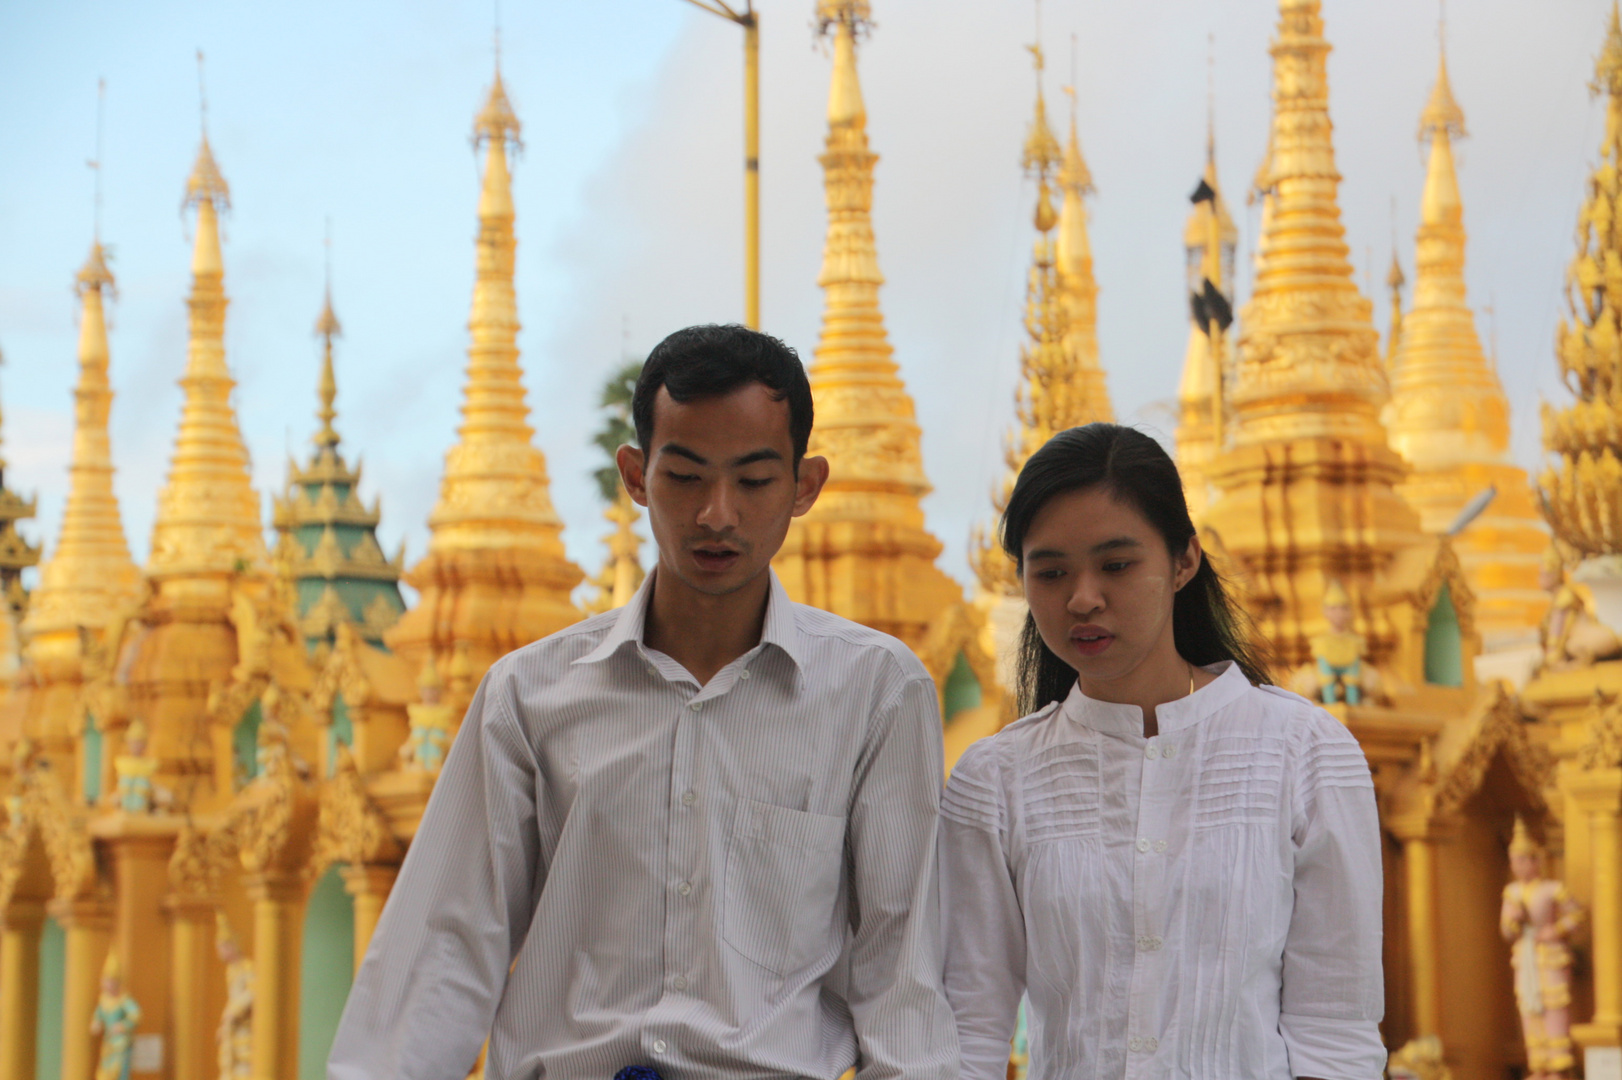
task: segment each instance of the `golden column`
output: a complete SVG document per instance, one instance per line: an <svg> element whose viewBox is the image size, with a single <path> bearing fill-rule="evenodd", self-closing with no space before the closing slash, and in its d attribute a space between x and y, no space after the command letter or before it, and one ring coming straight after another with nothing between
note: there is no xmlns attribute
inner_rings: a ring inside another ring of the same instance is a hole
<svg viewBox="0 0 1622 1080"><path fill-rule="evenodd" d="M868 149L866 117L856 65L856 39L869 23L870 5L864 0L819 0L817 18L823 33L832 33L834 41L826 152L822 155L829 220L820 283L826 293L822 332L809 373L818 413L809 453L828 457L832 475L815 507L795 522L774 564L791 596L893 635L919 650L932 620L963 597L960 586L933 564L943 547L926 529L920 500L931 488L924 475L914 406L894 363L879 304L880 273L871 218L873 171L878 156Z"/></svg>
<svg viewBox="0 0 1622 1080"><path fill-rule="evenodd" d="M62 1080L91 1080L95 1063L96 1040L88 1032L100 989L100 976L111 938L112 910L110 903L100 897L53 901L48 907L49 913L63 929L65 939L64 984L62 1014Z"/></svg>
<svg viewBox="0 0 1622 1080"><path fill-rule="evenodd" d="M1278 32L1271 50L1274 60L1272 144L1264 182L1270 191L1251 300L1244 307L1231 409L1233 445L1213 462L1209 476L1219 493L1206 517L1249 573L1253 616L1283 663L1294 667L1310 659L1309 637L1327 628L1320 603L1330 581L1339 579L1351 595L1376 664L1394 651L1398 632L1385 611L1370 604L1370 586L1398 549L1421 540L1417 515L1394 490L1406 473L1379 420L1388 389L1369 303L1355 287L1336 198L1338 181L1328 112L1327 53L1319 0L1281 0Z"/></svg>
<svg viewBox="0 0 1622 1080"><path fill-rule="evenodd" d="M173 1043L169 1063L173 1080L213 1080L216 1074L218 1017L206 1006L215 1000L210 981L220 978L220 968L215 952L217 897L192 893L170 894L164 905L169 920L171 951L171 976L169 989Z"/></svg>
<svg viewBox="0 0 1622 1080"><path fill-rule="evenodd" d="M1097 286L1088 230L1088 213L1085 196L1095 191L1091 176L1080 149L1077 133L1074 86L1064 88L1070 99L1069 134L1057 177L1062 196L1054 245L1057 282L1065 313L1063 352L1067 367L1063 380L1067 415L1056 416L1055 422L1072 426L1098 421L1111 422L1115 419L1100 359L1097 332ZM1046 112L1039 89L1037 109Z"/></svg>
<svg viewBox="0 0 1622 1080"><path fill-rule="evenodd" d="M469 327L471 340L460 440L447 454L439 501L430 515L429 553L405 577L420 593L420 600L385 637L391 647L420 667L431 655L441 671L449 671L461 645L476 681L498 657L579 620L569 593L585 576L566 556L561 538L562 524L551 503L545 457L533 444L516 337L519 329L513 276L516 245L508 152L519 147L520 124L508 100L498 67L487 102L475 121L474 138L485 149L485 167L478 209L477 270Z"/></svg>
<svg viewBox="0 0 1622 1080"><path fill-rule="evenodd" d="M1409 964L1415 1034L1420 1036L1437 1034L1440 1030L1440 1008L1436 876L1436 835L1428 812L1387 820L1387 826L1402 844L1405 877L1403 893L1406 899L1407 956Z"/></svg>
<svg viewBox="0 0 1622 1080"><path fill-rule="evenodd" d="M399 871L398 866L378 864L346 865L341 872L346 890L353 899L354 911L354 970L359 970L389 894Z"/></svg>
<svg viewBox="0 0 1622 1080"><path fill-rule="evenodd" d="M1561 769L1561 783L1571 806L1581 814L1576 827L1587 826L1592 938L1591 945L1594 1013L1589 1023L1573 1025L1572 1038L1585 1049L1622 1046L1622 919L1617 918L1622 909L1622 726L1622 707L1613 702L1608 707L1597 701L1591 711L1588 742Z"/></svg>
<svg viewBox="0 0 1622 1080"><path fill-rule="evenodd" d="M1420 135L1431 142L1417 241L1413 306L1401 318L1391 362L1392 397L1387 419L1392 443L1413 470L1399 492L1419 513L1425 532L1445 532L1468 502L1491 486L1498 492L1486 511L1457 537L1453 544L1477 598L1476 623L1489 647L1528 639L1549 604L1538 583L1540 560L1549 543L1548 532L1535 507L1528 475L1509 461L1509 404L1498 378L1484 355L1467 302L1464 274L1466 235L1452 149L1452 140L1464 136L1464 117L1451 92L1444 57L1440 62L1435 87L1421 118Z"/></svg>
<svg viewBox="0 0 1622 1080"><path fill-rule="evenodd" d="M109 352L104 303L115 284L98 238L75 282L82 306L78 352L79 375L75 391L75 425L67 495L56 550L43 565L22 626L35 678L15 691L11 705L33 716L32 733L48 757L58 757L69 784L83 775L83 762L71 759L85 720L81 700L85 632L97 637L109 623L132 608L140 595L140 574L130 556L113 487L108 424L112 395L108 376Z"/></svg>
<svg viewBox="0 0 1622 1080"><path fill-rule="evenodd" d="M45 913L44 903L14 897L0 909L0 1080L34 1080L35 1070L41 935Z"/></svg>
<svg viewBox="0 0 1622 1080"><path fill-rule="evenodd" d="M1191 516L1200 523L1210 500L1207 472L1218 451L1212 392L1231 364L1231 356L1214 357L1207 328L1191 320L1179 393L1179 422L1175 434L1177 463ZM1208 128L1207 156L1203 179L1214 194L1212 198L1195 203L1185 226L1184 241L1190 294L1201 291L1206 269L1217 271L1212 283L1231 301L1237 231L1221 192L1215 160L1214 124ZM1206 258L1213 234L1212 215L1216 215L1217 258ZM1231 339L1223 334L1219 344L1227 346Z"/></svg>

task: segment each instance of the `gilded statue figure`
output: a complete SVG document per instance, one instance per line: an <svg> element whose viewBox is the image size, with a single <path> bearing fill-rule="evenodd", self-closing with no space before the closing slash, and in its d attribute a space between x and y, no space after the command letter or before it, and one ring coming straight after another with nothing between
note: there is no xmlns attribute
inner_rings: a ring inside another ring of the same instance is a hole
<svg viewBox="0 0 1622 1080"><path fill-rule="evenodd" d="M1622 638L1596 618L1591 594L1586 587L1568 580L1559 550L1550 546L1540 569L1540 586L1551 595L1551 606L1540 630L1544 671L1555 671L1588 666L1600 661L1622 657Z"/></svg>
<svg viewBox="0 0 1622 1080"><path fill-rule="evenodd" d="M129 1080L135 1033L141 1017L141 1011L135 999L124 990L120 965L117 952L110 952L103 969L100 996L90 1024L90 1034L100 1039L100 1048L94 1080Z"/></svg>
<svg viewBox="0 0 1622 1080"><path fill-rule="evenodd" d="M231 931L225 916L217 913L216 949L226 971L227 996L217 1033L219 1080L245 1080L251 1076L252 1021L254 1002L254 984L253 961L245 956Z"/></svg>
<svg viewBox="0 0 1622 1080"><path fill-rule="evenodd" d="M1508 852L1513 879L1504 889L1501 913L1501 932L1511 946L1515 993L1523 1028L1529 1080L1555 1080L1570 1075L1574 1065L1569 1016L1572 957L1569 940L1582 921L1582 910L1561 881L1544 877L1543 851L1517 816Z"/></svg>
<svg viewBox="0 0 1622 1080"><path fill-rule="evenodd" d="M1349 705L1361 705L1364 695L1366 677L1364 659L1367 650L1365 639L1352 630L1353 611L1349 595L1338 581L1332 581L1326 591L1323 602L1323 611L1331 630L1311 638L1309 643L1316 666L1318 698L1325 704L1345 703Z"/></svg>
<svg viewBox="0 0 1622 1080"><path fill-rule="evenodd" d="M148 730L144 722L138 719L131 722L125 733L124 752L114 759L114 768L117 779L116 797L118 808L129 814L146 814L152 812L158 792L153 780L158 763L148 752Z"/></svg>
<svg viewBox="0 0 1622 1080"><path fill-rule="evenodd" d="M400 753L408 769L438 775L448 753L453 734L453 708L443 702L444 688L431 656L418 680L421 702L407 705L410 734Z"/></svg>

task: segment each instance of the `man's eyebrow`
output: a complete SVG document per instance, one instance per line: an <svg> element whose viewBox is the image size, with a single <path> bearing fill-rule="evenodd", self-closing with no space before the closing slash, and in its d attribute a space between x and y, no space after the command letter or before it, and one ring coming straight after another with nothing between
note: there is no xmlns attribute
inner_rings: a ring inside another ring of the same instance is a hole
<svg viewBox="0 0 1622 1080"><path fill-rule="evenodd" d="M706 465L710 464L709 460L691 449L676 443L665 443L659 449L660 454L668 453L685 458L699 465Z"/></svg>
<svg viewBox="0 0 1622 1080"><path fill-rule="evenodd" d="M1098 554L1125 548L1142 548L1142 542L1132 537L1117 537L1094 545L1091 549L1091 553Z"/></svg>
<svg viewBox="0 0 1622 1080"><path fill-rule="evenodd" d="M730 464L733 468L746 466L761 461L783 461L783 455L776 449L768 447L759 449L734 459Z"/></svg>

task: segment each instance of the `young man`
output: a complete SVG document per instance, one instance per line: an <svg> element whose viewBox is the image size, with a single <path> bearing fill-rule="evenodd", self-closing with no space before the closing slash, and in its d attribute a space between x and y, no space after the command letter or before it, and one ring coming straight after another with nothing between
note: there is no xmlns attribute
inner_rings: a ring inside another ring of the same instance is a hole
<svg viewBox="0 0 1622 1080"><path fill-rule="evenodd" d="M956 1078L958 1041L941 984L933 849L943 756L935 687L919 661L896 639L790 600L768 566L794 518L811 508L829 474L826 458L805 456L813 416L810 388L796 354L776 339L736 326L700 326L673 333L648 356L633 398L638 447L620 447L617 464L630 495L648 510L659 562L632 602L509 654L489 671L464 721L347 1002L330 1063L333 1080L462 1079L489 1035L488 1077L608 1080L626 1066L652 1066L667 1080L834 1078L857 1062L860 1078Z"/></svg>

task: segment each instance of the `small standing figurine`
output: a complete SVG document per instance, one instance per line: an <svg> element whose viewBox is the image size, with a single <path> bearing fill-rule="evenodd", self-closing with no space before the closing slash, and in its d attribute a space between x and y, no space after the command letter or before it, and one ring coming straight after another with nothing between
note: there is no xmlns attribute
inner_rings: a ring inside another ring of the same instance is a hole
<svg viewBox="0 0 1622 1080"><path fill-rule="evenodd" d="M253 961L244 956L223 913L217 913L216 947L218 955L226 968L227 998L217 1033L219 1078L223 1080L246 1080L251 1074L252 1021L254 1001Z"/></svg>
<svg viewBox="0 0 1622 1080"><path fill-rule="evenodd" d="M418 680L421 701L407 706L411 734L400 752L407 768L438 775L448 752L452 738L453 708L443 703L444 689L431 655Z"/></svg>
<svg viewBox="0 0 1622 1080"><path fill-rule="evenodd" d="M125 812L132 814L146 814L152 811L156 793L153 778L159 762L148 754L148 731L144 722L138 719L131 722L125 732L124 752L114 759L114 768L117 779L117 806Z"/></svg>
<svg viewBox="0 0 1622 1080"><path fill-rule="evenodd" d="M1312 638L1309 643L1317 668L1319 697L1324 704L1333 704L1343 701L1351 706L1361 704L1363 696L1363 657L1366 651L1365 639L1352 630L1353 612L1350 598L1339 581L1331 581L1323 599L1323 612L1332 629Z"/></svg>
<svg viewBox="0 0 1622 1080"><path fill-rule="evenodd" d="M1501 932L1511 946L1515 993L1522 1022L1529 1080L1555 1080L1569 1075L1574 1066L1569 1015L1572 955L1567 942L1582 920L1582 911L1561 881L1543 878L1543 853L1518 815L1508 853L1514 879L1504 888L1501 915Z"/></svg>
<svg viewBox="0 0 1622 1080"><path fill-rule="evenodd" d="M100 1050L94 1080L129 1080L135 1030L141 1018L141 1011L134 998L124 991L118 954L114 951L109 953L103 969L101 985L102 991L90 1024L90 1034L100 1038Z"/></svg>

